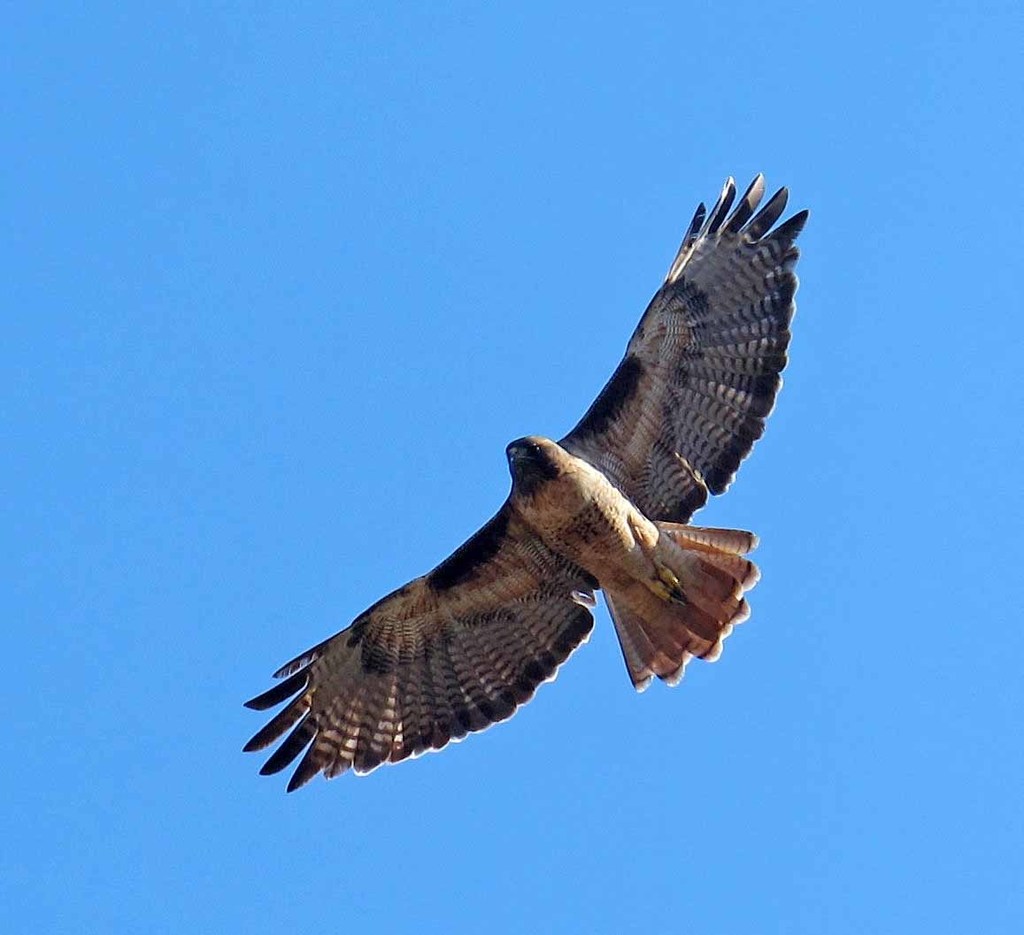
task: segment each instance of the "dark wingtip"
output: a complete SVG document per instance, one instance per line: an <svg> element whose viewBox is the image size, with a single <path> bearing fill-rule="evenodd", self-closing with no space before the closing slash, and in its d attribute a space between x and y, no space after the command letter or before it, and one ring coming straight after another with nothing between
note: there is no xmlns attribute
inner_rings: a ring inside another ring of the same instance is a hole
<svg viewBox="0 0 1024 935"><path fill-rule="evenodd" d="M736 208L725 224L724 231L729 234L737 234L751 217L764 195L765 181L763 174L758 173L752 181L742 196Z"/></svg>
<svg viewBox="0 0 1024 935"><path fill-rule="evenodd" d="M734 201L736 192L735 180L730 176L726 181L720 194L719 198L708 217L703 229L703 234L714 234L718 232Z"/></svg>
<svg viewBox="0 0 1024 935"><path fill-rule="evenodd" d="M704 202L700 202L697 207L683 240L684 246L688 246L696 237L706 217L707 210Z"/></svg>
<svg viewBox="0 0 1024 935"><path fill-rule="evenodd" d="M772 232L771 237L786 242L791 242L795 240L802 231L809 217L809 210L803 209L781 224L776 230Z"/></svg>
<svg viewBox="0 0 1024 935"><path fill-rule="evenodd" d="M260 775L266 776L276 774L288 766L305 748L316 735L317 731L316 721L307 714L263 765L259 771Z"/></svg>
<svg viewBox="0 0 1024 935"><path fill-rule="evenodd" d="M688 252L700 235L706 216L706 205L702 202L699 203L666 275L666 282L671 282L678 274Z"/></svg>
<svg viewBox="0 0 1024 935"><path fill-rule="evenodd" d="M316 753L317 748L315 744L309 748L290 778L285 792L291 793L305 785L324 769L324 765Z"/></svg>
<svg viewBox="0 0 1024 935"><path fill-rule="evenodd" d="M774 193L770 199L753 218L746 227L746 234L752 240L759 240L772 226L782 214L788 201L789 193L787 187L782 187Z"/></svg>
<svg viewBox="0 0 1024 935"><path fill-rule="evenodd" d="M245 702L244 706L252 710L265 710L283 702L306 687L308 680L308 673L304 670L297 672L265 692Z"/></svg>
<svg viewBox="0 0 1024 935"><path fill-rule="evenodd" d="M272 744L295 725L310 709L310 699L308 695L302 695L293 700L288 706L283 709L252 737L243 748L243 752L252 752L263 749Z"/></svg>
<svg viewBox="0 0 1024 935"><path fill-rule="evenodd" d="M330 643L333 636L306 651L279 668L272 676L276 679L284 678L291 675L301 669L305 668L318 658L329 643Z"/></svg>

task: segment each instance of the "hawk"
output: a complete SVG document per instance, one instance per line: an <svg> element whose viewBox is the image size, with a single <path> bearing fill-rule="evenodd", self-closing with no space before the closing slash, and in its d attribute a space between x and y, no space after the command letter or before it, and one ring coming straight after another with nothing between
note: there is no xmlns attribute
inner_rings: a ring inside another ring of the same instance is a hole
<svg viewBox="0 0 1024 935"><path fill-rule="evenodd" d="M733 627L749 615L745 594L760 576L747 555L758 543L753 533L688 525L710 495L723 493L764 428L780 387L795 309L797 238L809 214L803 210L776 227L789 195L783 187L760 208L765 183L759 174L730 213L737 191L730 177L710 213L699 205L663 284L646 309L615 372L577 426L558 442L535 435L507 445L512 490L496 515L440 565L378 601L338 633L278 669L279 684L245 704L258 711L289 703L244 746L246 751L262 750L287 735L259 772L274 775L304 753L286 787L294 791L318 774L362 773L435 749L510 717L592 632L596 589L603 590L632 683L640 691L655 677L675 685L692 657L715 661Z"/></svg>

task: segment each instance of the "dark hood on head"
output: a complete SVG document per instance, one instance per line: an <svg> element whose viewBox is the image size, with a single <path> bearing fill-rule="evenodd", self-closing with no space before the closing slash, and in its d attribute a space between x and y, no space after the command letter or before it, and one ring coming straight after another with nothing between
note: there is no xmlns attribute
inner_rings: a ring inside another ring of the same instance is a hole
<svg viewBox="0 0 1024 935"><path fill-rule="evenodd" d="M540 440L531 435L511 442L507 447L506 452L514 486L522 494L529 495L544 483L558 476L558 468Z"/></svg>

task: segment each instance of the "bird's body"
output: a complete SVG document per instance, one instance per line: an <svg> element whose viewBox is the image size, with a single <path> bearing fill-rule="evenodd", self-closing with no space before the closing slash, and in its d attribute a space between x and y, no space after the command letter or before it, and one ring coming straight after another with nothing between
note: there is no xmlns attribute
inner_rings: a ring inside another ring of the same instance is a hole
<svg viewBox="0 0 1024 935"><path fill-rule="evenodd" d="M623 577L637 577L645 560L634 528L647 543L657 536L655 528L608 480L605 475L585 461L572 455L554 441L533 435L512 444L510 450L524 454L510 454L513 484L509 499L510 510L551 550L572 560L599 582L599 587ZM530 461L538 461L541 465L531 466Z"/></svg>
<svg viewBox="0 0 1024 935"><path fill-rule="evenodd" d="M578 425L558 442L532 435L509 444L507 454L513 482L508 499L488 523L439 566L378 601L347 628L278 669L279 684L246 704L260 710L291 700L245 747L259 750L288 733L261 772L278 772L306 750L288 786L291 791L321 772L330 777L352 768L359 773L433 749L511 716L590 634L596 588L604 592L633 685L642 690L655 676L674 685L692 657L715 660L732 628L750 613L743 595L757 582L758 570L745 556L758 542L752 533L692 526L687 521L710 495L726 490L739 464L762 433L781 381L794 309L796 248L793 243L808 215L802 211L772 231L787 202L782 188L755 214L764 187L759 176L729 214L736 193L731 178L709 216L700 205L666 279L633 333L624 360Z"/></svg>
<svg viewBox="0 0 1024 935"><path fill-rule="evenodd" d="M757 546L753 534L652 521L615 487L602 472L549 439L531 436L509 445L513 484L508 503L511 510L548 549L573 561L592 578L608 600L635 686L645 688L653 673L671 682L677 681L689 659L696 655L706 659L716 658L733 625L747 617L748 609L742 594L757 582L757 568L742 556ZM639 661L638 639L659 657L649 668Z"/></svg>

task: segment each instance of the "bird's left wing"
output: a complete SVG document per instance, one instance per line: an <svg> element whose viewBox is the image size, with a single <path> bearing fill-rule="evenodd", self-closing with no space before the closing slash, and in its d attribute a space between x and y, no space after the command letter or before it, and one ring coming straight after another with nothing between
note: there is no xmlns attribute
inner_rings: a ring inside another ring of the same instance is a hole
<svg viewBox="0 0 1024 935"><path fill-rule="evenodd" d="M329 779L351 768L359 774L434 749L510 717L588 636L592 628L595 581L581 569L551 551L514 517L506 503L496 516L435 570L391 593L359 616L351 626L288 663L274 674L282 682L246 704L260 711L293 700L247 743L245 751L261 750L289 733L260 771L268 775L284 769L308 747L287 787L291 792L322 771Z"/></svg>
<svg viewBox="0 0 1024 935"><path fill-rule="evenodd" d="M596 466L651 519L685 523L711 494L722 493L759 437L772 410L786 362L797 281L794 270L799 253L794 243L808 216L804 210L775 227L786 206L788 193L783 187L758 210L765 183L758 175L730 213L737 190L730 178L710 214L700 205L661 289L653 297L630 341L624 359L582 420L561 442L566 449Z"/></svg>

